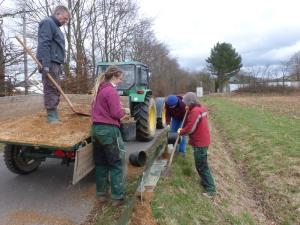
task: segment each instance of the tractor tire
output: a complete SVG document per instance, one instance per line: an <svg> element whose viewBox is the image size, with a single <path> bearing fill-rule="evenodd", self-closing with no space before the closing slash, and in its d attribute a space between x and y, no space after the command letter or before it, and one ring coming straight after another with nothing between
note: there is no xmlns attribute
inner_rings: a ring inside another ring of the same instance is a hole
<svg viewBox="0 0 300 225"><path fill-rule="evenodd" d="M41 163L41 160L33 158L24 158L19 154L23 151L28 150L28 148L34 148L32 147L25 146L11 145L9 144L5 146L4 153L4 160L7 167L11 172L18 174L28 174L36 170L37 170Z"/></svg>
<svg viewBox="0 0 300 225"><path fill-rule="evenodd" d="M145 102L139 103L135 105L134 106L134 110L133 115L136 121L136 139L140 141L149 141L153 139L155 135L156 129L156 109L155 100L150 96L146 96L145 98Z"/></svg>
<svg viewBox="0 0 300 225"><path fill-rule="evenodd" d="M156 104L157 118L157 126L156 124L157 129L162 129L166 127L166 115L165 102L165 98L163 97L158 97L156 98L155 99Z"/></svg>

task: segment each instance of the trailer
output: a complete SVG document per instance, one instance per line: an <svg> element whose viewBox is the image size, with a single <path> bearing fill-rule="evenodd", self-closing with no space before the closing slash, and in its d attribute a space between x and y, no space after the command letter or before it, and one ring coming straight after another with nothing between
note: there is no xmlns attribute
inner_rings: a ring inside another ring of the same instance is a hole
<svg viewBox="0 0 300 225"><path fill-rule="evenodd" d="M93 204L94 192L84 191L90 189L94 183L81 182L77 185L72 185L67 190L78 190L80 196L81 191L87 192L91 195L88 201L84 199L85 204L90 204L88 208L84 204L77 202L70 204L66 201L61 201L58 206L54 201L60 198L67 199L72 199L72 192L57 192L52 204L52 198L47 198L47 205L50 205L51 209L43 209L43 201L34 198L30 194L34 189L34 195L41 196L46 193L49 185L49 193L53 192L51 185L58 185L48 181L49 174L53 168L52 160L46 159L60 159L64 166L68 165L73 166L71 184L75 184L84 177L89 177L92 175L87 176L94 167L92 155L91 142L89 132L91 123L90 118L76 115L68 110L64 109L64 102L61 103L62 107L59 111L61 115L62 124L48 125L45 120L45 112L43 112L43 100L42 96L35 95L33 96L17 96L0 98L0 143L4 143L4 155L6 167L15 174L21 174L12 181L6 174L11 174L1 169L2 178L1 182L6 185L0 185L0 197L3 201L0 205L1 210L0 215L0 223L10 215L12 211L21 208L26 208L38 214L44 211L49 211L58 217L62 215L76 224L80 224L86 222L81 219L86 218L86 214L93 213ZM131 141L125 142L126 158L128 163L130 154L142 151L146 153L147 159L143 167L134 167L130 164L128 169L132 169L128 175L127 196L127 207L121 207L116 224L125 224L129 220L134 203L136 199L135 194L148 175L153 164L166 150L168 145L167 141L168 133L166 129L161 129L156 131L154 138L149 142L145 142ZM79 106L89 103L89 96L73 95L69 95L70 99ZM37 177L35 172L44 161L49 161L44 168L50 164L52 169L48 170L44 169ZM70 167L66 170L56 170L54 177L61 176L57 171L64 171L70 174ZM23 174L28 174L32 181L24 182ZM26 200L19 202L15 202L14 195ZM101 215L103 218L112 216L108 210L106 214ZM4 202L10 202L9 207ZM32 225L38 222L32 221ZM42 189L40 183L44 184ZM51 126L50 131L47 126Z"/></svg>
<svg viewBox="0 0 300 225"><path fill-rule="evenodd" d="M0 143L4 143L4 158L7 168L12 172L18 174L28 174L33 172L48 158L61 159L62 164L68 165L74 161L74 171L73 183L74 185L94 168L91 139L90 134L91 118L75 114L71 111L63 101L59 106L59 110L61 123L55 124L48 124L46 120L45 110L42 110L42 96L34 95L36 96L18 96L8 97L1 99L0 106L2 108L0 116L1 123L0 132ZM77 107L85 111L89 111L91 95L70 95L70 97ZM8 115L3 114L13 108L15 109ZM122 123L120 127L128 127L126 123ZM135 133L129 131L125 133ZM141 145L146 145L142 141ZM133 139L128 141L134 142ZM127 154L127 159L130 157ZM35 107L33 110L33 104Z"/></svg>
<svg viewBox="0 0 300 225"><path fill-rule="evenodd" d="M89 131L91 122L89 117L79 116L75 114L65 106L65 103L60 104L60 114L62 123L53 125L48 124L45 119L46 117L45 112L42 108L42 96L35 96L21 96L7 97L1 100L1 114L0 143L5 144L4 149L4 158L6 166L11 172L19 174L28 174L37 170L40 164L48 158L54 158L61 159L63 164L69 165L70 162L74 162L76 158L76 152L84 147L87 151L91 141ZM78 103L82 107L87 107L88 104ZM11 111L9 115L3 114L8 111ZM31 108L34 104L36 109Z"/></svg>

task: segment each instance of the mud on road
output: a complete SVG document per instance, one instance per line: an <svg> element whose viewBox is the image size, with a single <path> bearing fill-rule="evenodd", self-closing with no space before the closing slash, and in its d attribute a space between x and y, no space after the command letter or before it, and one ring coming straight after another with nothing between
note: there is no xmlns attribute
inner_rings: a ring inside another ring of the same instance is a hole
<svg viewBox="0 0 300 225"><path fill-rule="evenodd" d="M11 173L4 164L3 153L0 156L0 206L0 224L5 225L19 225L24 224L29 225L33 224L46 225L74 225L79 224L85 220L85 216L89 213L94 203L95 197L95 187L93 174L91 174L77 185L71 186L73 167L60 166L60 160L49 160L41 165L39 169L33 173L24 176Z"/></svg>

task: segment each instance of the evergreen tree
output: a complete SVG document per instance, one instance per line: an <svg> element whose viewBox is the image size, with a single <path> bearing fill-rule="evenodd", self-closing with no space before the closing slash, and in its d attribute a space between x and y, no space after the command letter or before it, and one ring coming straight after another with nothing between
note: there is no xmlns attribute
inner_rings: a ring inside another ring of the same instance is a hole
<svg viewBox="0 0 300 225"><path fill-rule="evenodd" d="M206 60L208 64L208 70L213 74L217 76L216 89L217 91L218 87L221 92L222 92L225 85L231 77L237 74L242 66L242 60L241 56L237 53L230 43L224 43L217 43L211 50L210 58L209 56Z"/></svg>

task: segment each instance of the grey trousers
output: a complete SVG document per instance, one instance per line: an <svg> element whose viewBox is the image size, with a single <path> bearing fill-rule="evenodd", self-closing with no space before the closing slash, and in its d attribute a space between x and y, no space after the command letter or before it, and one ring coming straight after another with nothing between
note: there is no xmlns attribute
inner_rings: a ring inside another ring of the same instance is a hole
<svg viewBox="0 0 300 225"><path fill-rule="evenodd" d="M60 93L51 81L48 79L46 74L42 74L42 79L44 90L44 105L46 109L56 109L59 103L60 99ZM62 73L62 68L61 64L58 64L54 62L51 62L49 70L50 74L55 81L60 85L60 77Z"/></svg>

